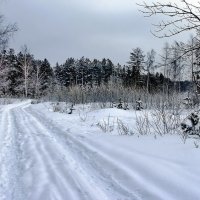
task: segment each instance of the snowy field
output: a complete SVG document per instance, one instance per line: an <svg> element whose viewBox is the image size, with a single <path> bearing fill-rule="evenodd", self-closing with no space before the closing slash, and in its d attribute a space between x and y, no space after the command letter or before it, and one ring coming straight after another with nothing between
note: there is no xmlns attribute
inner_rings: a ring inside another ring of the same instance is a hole
<svg viewBox="0 0 200 200"><path fill-rule="evenodd" d="M150 135L142 136L136 133L136 112L132 110L127 111L114 108L102 109L96 109L82 105L77 106L71 115L64 113L52 112L52 105L48 103L44 103L32 105L27 101L0 106L0 200L196 200L200 199L200 148L195 148L193 139L187 139L185 145L179 135L170 135L160 136Z"/></svg>

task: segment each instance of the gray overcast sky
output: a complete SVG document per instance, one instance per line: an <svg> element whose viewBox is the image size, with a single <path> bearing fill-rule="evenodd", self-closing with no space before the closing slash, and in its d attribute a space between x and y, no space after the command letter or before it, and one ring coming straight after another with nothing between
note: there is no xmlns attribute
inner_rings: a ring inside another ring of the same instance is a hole
<svg viewBox="0 0 200 200"><path fill-rule="evenodd" d="M153 48L157 51L160 51L166 41L156 38L150 33L151 25L153 19L149 18L144 18L138 10L138 6L136 6L136 0L16 0L3 0L0 11L5 15L7 22L16 22L20 30L15 35L9 45L17 51L19 51L22 45L26 44L35 57L40 59L47 58L53 65L57 62L62 63L69 57L79 58L83 56L91 58L91 59L96 58L100 59L104 57L109 58L115 63L125 64L129 59L129 55L132 48L141 47L145 52Z"/></svg>

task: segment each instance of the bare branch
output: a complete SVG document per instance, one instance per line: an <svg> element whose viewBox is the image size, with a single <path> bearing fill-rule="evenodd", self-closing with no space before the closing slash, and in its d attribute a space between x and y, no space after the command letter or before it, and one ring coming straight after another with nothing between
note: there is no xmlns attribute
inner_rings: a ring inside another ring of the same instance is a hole
<svg viewBox="0 0 200 200"><path fill-rule="evenodd" d="M153 31L153 35L160 38L166 37L170 37L181 33L187 31L195 30L196 31L200 29L200 7L196 5L189 3L188 0L180 0L181 6L174 3L168 2L170 3L162 3L158 2L150 4L148 4L145 2L142 4L136 4L142 8L142 9L139 11L143 13L145 17L150 17L156 15L163 15L163 16L165 20L163 20L159 23L158 24L154 24L155 30Z"/></svg>
<svg viewBox="0 0 200 200"><path fill-rule="evenodd" d="M3 25L4 21L4 19L3 15L0 15L0 50L4 49L7 45L10 38L13 34L13 33L17 31L17 25L15 24Z"/></svg>

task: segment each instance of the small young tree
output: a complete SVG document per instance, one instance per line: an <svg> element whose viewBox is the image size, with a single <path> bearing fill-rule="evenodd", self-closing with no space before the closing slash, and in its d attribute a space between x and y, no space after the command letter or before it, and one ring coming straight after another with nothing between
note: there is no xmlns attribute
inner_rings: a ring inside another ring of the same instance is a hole
<svg viewBox="0 0 200 200"><path fill-rule="evenodd" d="M200 137L200 129L199 116L197 112L193 112L195 113L192 113L184 120L185 121L181 123L181 128L183 132L184 141L185 140L186 140L188 136L196 136Z"/></svg>

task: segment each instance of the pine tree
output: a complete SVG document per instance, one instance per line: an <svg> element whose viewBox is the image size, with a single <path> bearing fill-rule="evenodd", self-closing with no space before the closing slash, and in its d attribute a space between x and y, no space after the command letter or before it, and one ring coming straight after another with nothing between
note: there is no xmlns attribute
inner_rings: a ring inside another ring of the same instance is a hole
<svg viewBox="0 0 200 200"><path fill-rule="evenodd" d="M6 95L8 94L9 89L8 89L10 84L10 80L8 79L9 69L8 54L6 50L4 50L1 52L0 59L0 78L1 82L0 83L0 87L1 95L5 96Z"/></svg>
<svg viewBox="0 0 200 200"><path fill-rule="evenodd" d="M67 59L63 66L61 67L63 67L62 72L63 75L61 76L63 76L64 86L68 87L69 86L74 85L76 82L76 68L75 64L76 64L74 59L72 58L68 58L70 59Z"/></svg>
<svg viewBox="0 0 200 200"><path fill-rule="evenodd" d="M104 82L104 83L108 83L108 81L109 81L113 71L114 66L111 60L107 59L107 60L104 58L101 63L102 63L102 78Z"/></svg>
<svg viewBox="0 0 200 200"><path fill-rule="evenodd" d="M76 66L77 72L76 83L81 86L83 87L87 84L88 68L87 63L84 57L81 58L81 59L77 61Z"/></svg>
<svg viewBox="0 0 200 200"><path fill-rule="evenodd" d="M42 61L39 60L34 62L34 73L33 71L34 77L32 74L34 86L34 90L33 95L34 93L35 98L37 98L41 96L46 94L47 91L51 84L50 84L52 80L53 76L53 70L50 65L50 64L47 59L45 59Z"/></svg>
<svg viewBox="0 0 200 200"><path fill-rule="evenodd" d="M94 59L92 63L92 68L93 70L92 77L94 85L99 85L97 86L101 85L102 81L102 63L96 59Z"/></svg>
<svg viewBox="0 0 200 200"><path fill-rule="evenodd" d="M56 65L54 69L54 71L56 82L57 84L62 86L63 84L64 86L64 80L62 70L63 72L62 67L62 66L57 63L56 64Z"/></svg>
<svg viewBox="0 0 200 200"><path fill-rule="evenodd" d="M8 64L7 68L8 66L8 72L7 79L9 80L8 91L9 89L8 94L11 96L17 96L18 94L17 88L18 88L21 83L18 78L21 76L20 69L19 71L19 66L17 64L17 58L15 54L14 49L10 49L8 53L7 64Z"/></svg>
<svg viewBox="0 0 200 200"><path fill-rule="evenodd" d="M129 79L130 84L134 86L136 88L139 84L141 71L143 67L144 62L144 58L145 56L143 54L142 50L139 48L135 48L137 49L133 49L133 50L130 54L130 61L128 62L129 66L129 70L131 70L127 73L131 73L127 76L129 76L130 80Z"/></svg>

